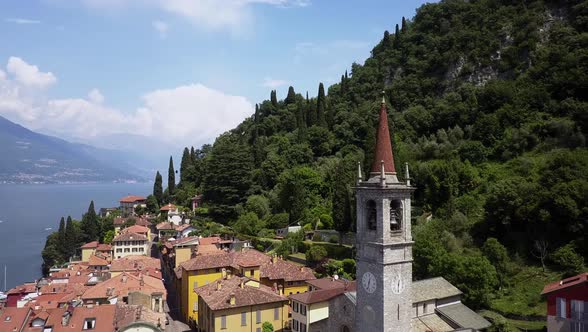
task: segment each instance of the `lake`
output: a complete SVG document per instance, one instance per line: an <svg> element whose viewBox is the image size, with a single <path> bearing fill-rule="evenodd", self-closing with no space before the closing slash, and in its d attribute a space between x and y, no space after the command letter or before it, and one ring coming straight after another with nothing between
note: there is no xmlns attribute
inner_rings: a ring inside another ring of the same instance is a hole
<svg viewBox="0 0 588 332"><path fill-rule="evenodd" d="M129 194L146 196L151 193L153 184L149 183L139 183L135 184L58 184L54 185L46 184L40 185L0 184L0 290L4 290L4 266L8 267L6 282L8 289L20 284L37 279L41 276L41 252L45 244L46 238L50 233L58 230L60 218L71 215L73 219L81 219L82 214L87 211L90 201L94 200L97 214L100 207L114 207L119 205L119 199Z"/></svg>

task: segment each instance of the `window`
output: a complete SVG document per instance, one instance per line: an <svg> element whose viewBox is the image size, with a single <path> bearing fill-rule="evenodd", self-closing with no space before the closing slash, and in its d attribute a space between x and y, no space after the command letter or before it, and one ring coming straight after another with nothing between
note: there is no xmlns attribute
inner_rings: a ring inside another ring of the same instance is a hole
<svg viewBox="0 0 588 332"><path fill-rule="evenodd" d="M256 322L257 324L261 323L261 310L259 309L257 309L256 314Z"/></svg>
<svg viewBox="0 0 588 332"><path fill-rule="evenodd" d="M588 302L586 302L579 300L572 300L571 303L571 318L577 320L585 320L584 316L588 313Z"/></svg>
<svg viewBox="0 0 588 332"><path fill-rule="evenodd" d="M304 332L308 331L306 329L306 325L304 323L300 323L300 332Z"/></svg>
<svg viewBox="0 0 588 332"><path fill-rule="evenodd" d="M295 331L299 331L299 323L298 321L294 319L293 322L293 330Z"/></svg>
<svg viewBox="0 0 588 332"><path fill-rule="evenodd" d="M279 308L275 307L277 308L274 308L274 320L279 320Z"/></svg>
<svg viewBox="0 0 588 332"><path fill-rule="evenodd" d="M221 318L221 329L225 329L227 328L226 325L226 315L222 315Z"/></svg>
<svg viewBox="0 0 588 332"><path fill-rule="evenodd" d="M193 283L193 289L199 288L198 287L198 282L196 281L194 282Z"/></svg>
<svg viewBox="0 0 588 332"><path fill-rule="evenodd" d="M194 312L198 311L198 301L195 301L193 304L193 311L196 311Z"/></svg>
<svg viewBox="0 0 588 332"><path fill-rule="evenodd" d="M299 306L297 302L294 302L293 305L293 311L295 312L299 312Z"/></svg>
<svg viewBox="0 0 588 332"><path fill-rule="evenodd" d="M376 205L375 201L371 200L369 200L366 205L366 216L367 226L368 230L376 230L377 228L377 214Z"/></svg>
<svg viewBox="0 0 588 332"><path fill-rule="evenodd" d="M144 248L142 247L140 247L139 250L139 252L144 252Z"/></svg>
<svg viewBox="0 0 588 332"><path fill-rule="evenodd" d="M301 304L300 307L300 313L305 316L306 316L306 306Z"/></svg>
<svg viewBox="0 0 588 332"><path fill-rule="evenodd" d="M117 248L116 252L119 253L121 253L122 252L122 248Z"/></svg>
<svg viewBox="0 0 588 332"><path fill-rule="evenodd" d="M84 321L83 326L83 330L91 330L95 328L96 324L96 319L94 318L86 318Z"/></svg>
<svg viewBox="0 0 588 332"><path fill-rule="evenodd" d="M246 312L242 312L241 315L241 326L246 326L247 324L247 314Z"/></svg>
<svg viewBox="0 0 588 332"><path fill-rule="evenodd" d="M124 251L125 253L130 252L130 248L124 248Z"/></svg>
<svg viewBox="0 0 588 332"><path fill-rule="evenodd" d="M261 332L261 328L259 327L257 327L256 330L256 332Z"/></svg>
<svg viewBox="0 0 588 332"><path fill-rule="evenodd" d="M254 276L254 270L252 270L254 269L250 270L250 276Z"/></svg>
<svg viewBox="0 0 588 332"><path fill-rule="evenodd" d="M562 318L566 318L566 299L564 298L558 298L560 297L556 298L556 317Z"/></svg>
<svg viewBox="0 0 588 332"><path fill-rule="evenodd" d="M390 217L389 215L390 221L389 219L390 227L390 231L395 232L401 231L402 209L402 205L400 201L396 200L395 200L390 203L390 211L389 209Z"/></svg>

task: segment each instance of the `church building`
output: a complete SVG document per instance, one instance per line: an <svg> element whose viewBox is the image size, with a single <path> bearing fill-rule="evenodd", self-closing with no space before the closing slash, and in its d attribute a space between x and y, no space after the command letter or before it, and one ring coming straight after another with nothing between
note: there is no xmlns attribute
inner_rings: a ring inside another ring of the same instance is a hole
<svg viewBox="0 0 588 332"><path fill-rule="evenodd" d="M411 195L415 188L410 185L410 179L406 165L406 180L402 182L398 179L394 162L385 101L383 96L380 110L374 157L367 181L362 178L361 166L358 166L358 179L356 187L357 221L357 231L356 235L357 291L347 292L331 300L329 307L329 331L383 331L387 332L428 331L482 330L490 326L489 322L461 303L461 292L442 277L413 282L412 273L413 258L412 253L413 242L411 232Z"/></svg>

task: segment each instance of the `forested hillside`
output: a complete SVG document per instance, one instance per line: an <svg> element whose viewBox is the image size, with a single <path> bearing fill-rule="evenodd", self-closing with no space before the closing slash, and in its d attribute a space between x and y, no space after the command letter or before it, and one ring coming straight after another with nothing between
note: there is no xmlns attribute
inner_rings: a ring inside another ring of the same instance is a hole
<svg viewBox="0 0 588 332"><path fill-rule="evenodd" d="M283 101L272 91L269 99L258 104L254 115L232 130L218 137L212 146L184 151L179 185L158 195L159 204L169 200L185 205L193 194L202 192L209 216L215 221L232 226L237 233L268 237L275 228L298 223L307 229L326 228L345 232L354 230L353 186L360 161L365 171L371 165L381 90L385 90L397 169L404 177L404 162L409 164L414 193L415 278L443 275L465 292L466 303L486 308L517 273L516 266L547 264L561 273L574 273L582 270L588 247L585 238L588 214L588 152L585 145L588 126L588 1L545 1L454 0L421 6L412 20L403 20L390 34L387 30L363 65L354 63L338 83L326 88L320 83L317 96L310 98L291 87Z"/></svg>

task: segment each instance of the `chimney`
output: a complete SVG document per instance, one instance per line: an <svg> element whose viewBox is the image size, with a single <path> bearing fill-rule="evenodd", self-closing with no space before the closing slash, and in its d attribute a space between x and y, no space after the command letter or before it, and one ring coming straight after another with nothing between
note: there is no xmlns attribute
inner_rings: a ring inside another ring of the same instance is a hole
<svg viewBox="0 0 588 332"><path fill-rule="evenodd" d="M127 279L127 275L125 274L123 274L121 279L122 283L126 283Z"/></svg>
<svg viewBox="0 0 588 332"><path fill-rule="evenodd" d="M277 255L273 255L271 261L272 263L276 263L277 259Z"/></svg>
<svg viewBox="0 0 588 332"><path fill-rule="evenodd" d="M71 313L68 311L66 311L62 316L62 326L67 326L71 317Z"/></svg>
<svg viewBox="0 0 588 332"><path fill-rule="evenodd" d="M304 267L302 266L300 266L300 271L303 272L304 271Z"/></svg>
<svg viewBox="0 0 588 332"><path fill-rule="evenodd" d="M236 303L235 294L233 293L231 294L230 295L230 305L235 305Z"/></svg>
<svg viewBox="0 0 588 332"><path fill-rule="evenodd" d="M144 285L144 281L142 273L140 276L140 286L143 287Z"/></svg>
<svg viewBox="0 0 588 332"><path fill-rule="evenodd" d="M220 280L216 282L218 283L217 284L216 289L217 291L222 289L222 285Z"/></svg>
<svg viewBox="0 0 588 332"><path fill-rule="evenodd" d="M240 284L240 288L244 288L244 281L241 281Z"/></svg>

